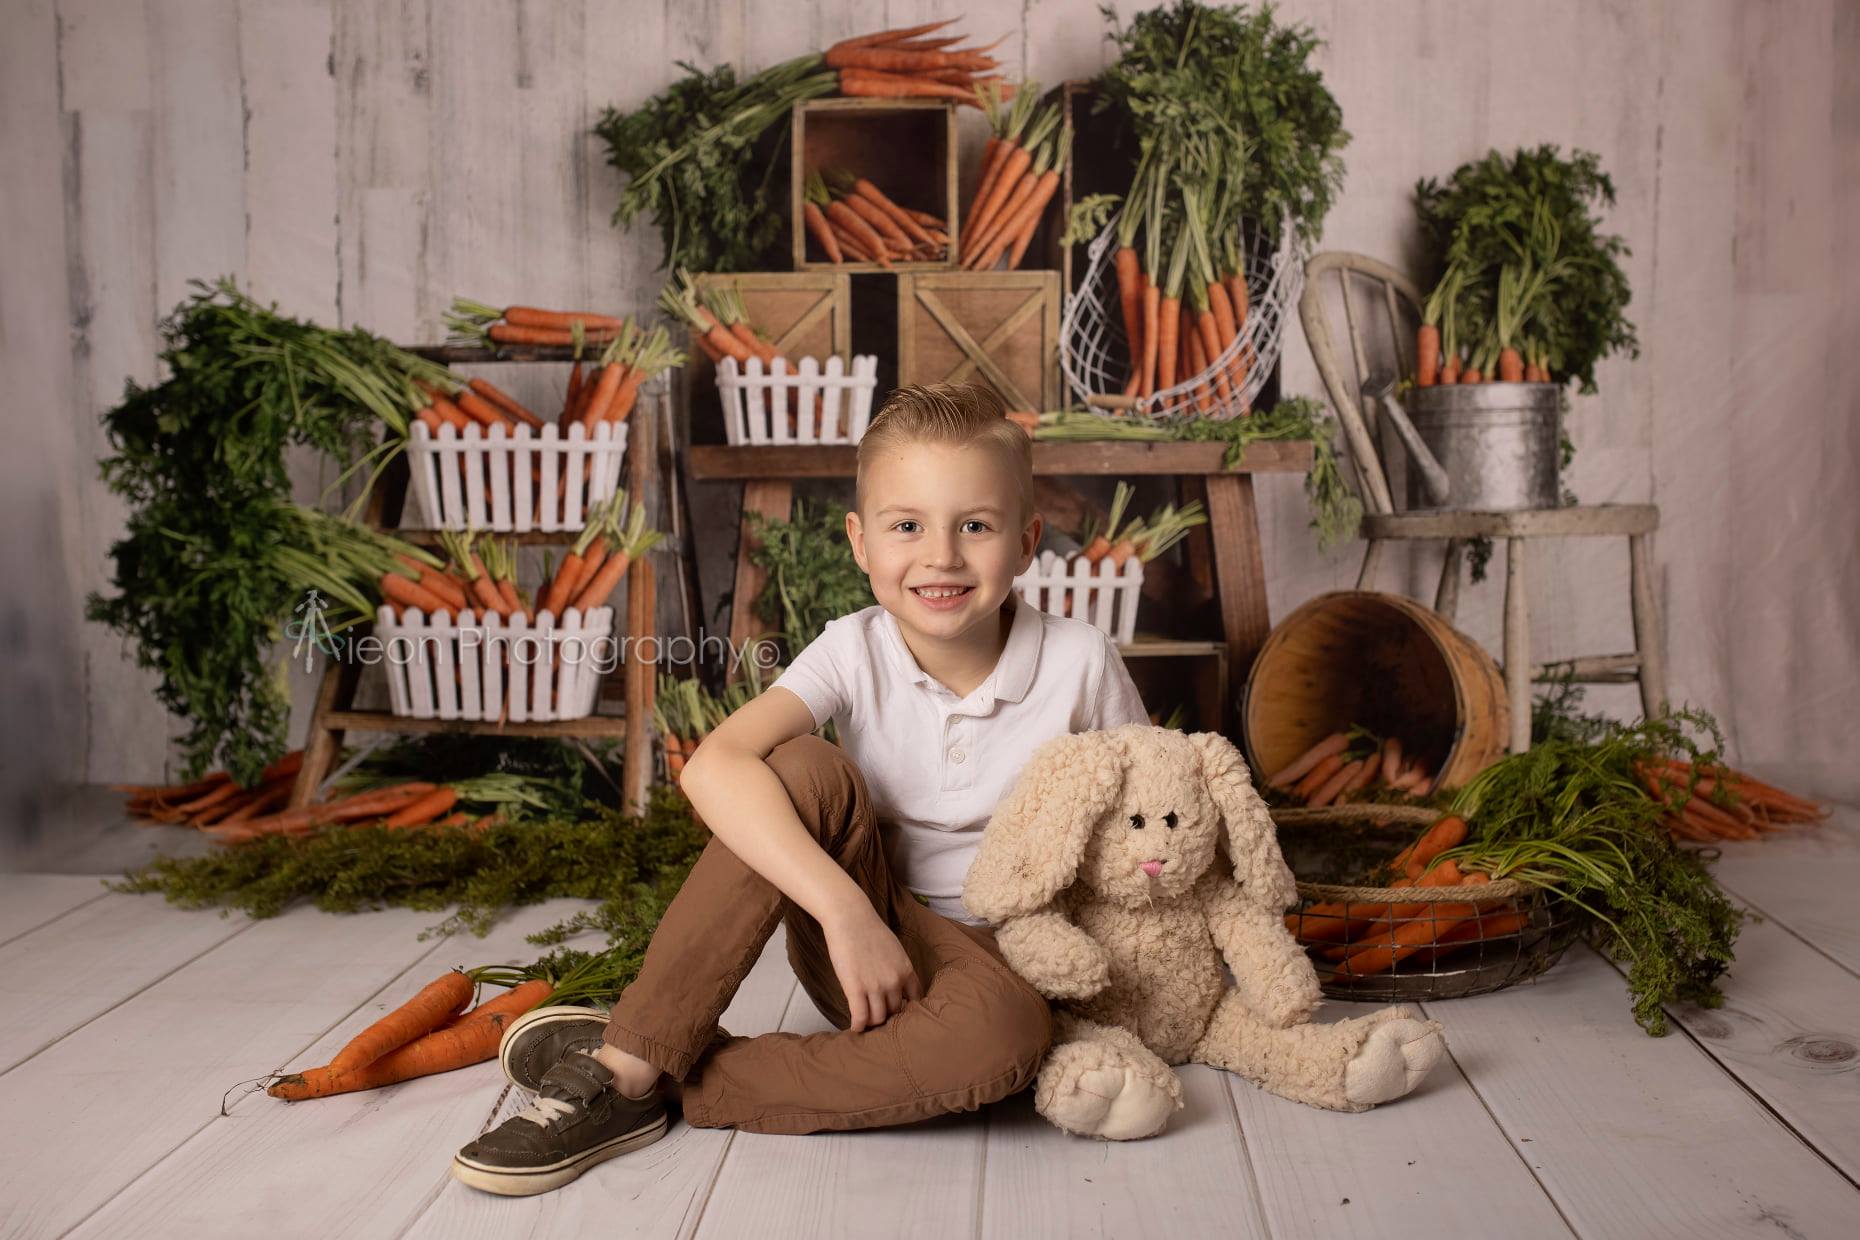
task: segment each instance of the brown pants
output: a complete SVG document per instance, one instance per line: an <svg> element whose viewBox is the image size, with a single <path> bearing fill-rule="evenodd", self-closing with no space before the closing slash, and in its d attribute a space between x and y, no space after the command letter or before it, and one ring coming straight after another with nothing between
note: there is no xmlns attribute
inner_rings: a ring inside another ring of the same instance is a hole
<svg viewBox="0 0 1860 1240"><path fill-rule="evenodd" d="M1007 967L989 930L939 917L891 877L865 778L844 751L813 735L779 745L768 757L803 822L825 850L855 879L903 945L926 991L878 1026L854 1033L820 925L714 838L700 857L649 943L640 974L614 1005L603 1039L684 1082L684 1117L695 1126L791 1134L900 1124L979 1107L1030 1085L1052 1040L1052 1021L1046 1000ZM836 1032L716 1039L717 1021L779 922L786 922L788 957L800 984Z"/></svg>

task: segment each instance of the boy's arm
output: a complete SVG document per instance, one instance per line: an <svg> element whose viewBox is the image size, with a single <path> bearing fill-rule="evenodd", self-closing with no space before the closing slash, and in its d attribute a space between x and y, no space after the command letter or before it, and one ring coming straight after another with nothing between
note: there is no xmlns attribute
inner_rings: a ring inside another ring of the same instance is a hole
<svg viewBox="0 0 1860 1240"><path fill-rule="evenodd" d="M702 741L681 772L679 784L711 831L741 860L823 924L852 904L871 905L852 878L822 849L800 819L781 780L767 764L768 755L785 741L814 732L815 724L809 708L792 692L775 686L740 707Z"/></svg>

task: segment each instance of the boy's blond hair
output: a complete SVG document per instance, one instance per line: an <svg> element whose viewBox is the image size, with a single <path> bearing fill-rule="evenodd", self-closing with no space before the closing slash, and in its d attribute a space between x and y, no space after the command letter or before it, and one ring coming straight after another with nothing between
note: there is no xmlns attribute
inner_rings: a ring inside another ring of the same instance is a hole
<svg viewBox="0 0 1860 1240"><path fill-rule="evenodd" d="M1005 403L992 387L980 384L907 385L894 391L871 421L859 444L855 504L863 512L868 464L882 452L895 451L908 444L935 443L961 447L977 444L1005 460L1016 478L1020 501L1020 520L1023 527L1034 513L1031 439L1023 427L1007 419Z"/></svg>

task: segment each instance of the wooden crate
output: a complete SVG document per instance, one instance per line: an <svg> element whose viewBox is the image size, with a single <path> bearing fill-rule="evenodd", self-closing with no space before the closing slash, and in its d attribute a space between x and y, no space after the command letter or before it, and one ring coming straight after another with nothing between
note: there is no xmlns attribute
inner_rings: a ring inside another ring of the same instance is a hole
<svg viewBox="0 0 1860 1240"><path fill-rule="evenodd" d="M850 260L836 265L810 245L802 210L807 175L826 168L839 168L866 177L900 206L932 213L948 221L951 258L937 262L894 262L888 270L903 272L952 270L958 246L958 157L956 105L947 101L916 99L823 98L796 103L792 112L790 210L792 261L796 271L864 272L886 270L876 264Z"/></svg>
<svg viewBox="0 0 1860 1240"><path fill-rule="evenodd" d="M1007 271L979 273L907 273L898 276L898 384L987 381L1001 393L1011 409L1041 411L1056 408L1060 395L1057 350L1060 317L1059 274L1054 271Z"/></svg>
<svg viewBox="0 0 1860 1240"><path fill-rule="evenodd" d="M829 267L822 271L783 273L705 273L694 277L701 292L719 285L734 285L741 295L752 324L785 356L792 358L812 356L822 359L837 354L850 360L852 346L850 277ZM708 360L693 335L687 342L686 391L695 442L725 442L714 364Z"/></svg>

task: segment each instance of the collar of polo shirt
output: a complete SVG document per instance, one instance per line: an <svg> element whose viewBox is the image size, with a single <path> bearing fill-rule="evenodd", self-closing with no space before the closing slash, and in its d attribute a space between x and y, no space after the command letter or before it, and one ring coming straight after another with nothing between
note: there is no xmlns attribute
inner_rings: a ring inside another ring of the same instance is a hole
<svg viewBox="0 0 1860 1240"><path fill-rule="evenodd" d="M1022 603L1018 596L1011 594L1006 604L1013 612L1009 636L993 672L977 689L987 697L980 705L986 710L996 701L1020 701L1025 696L1034 675L1043 636L1043 621L1037 610ZM891 652L905 678L913 683L940 684L920 667L904 639L895 615L885 610L881 624L888 635Z"/></svg>

